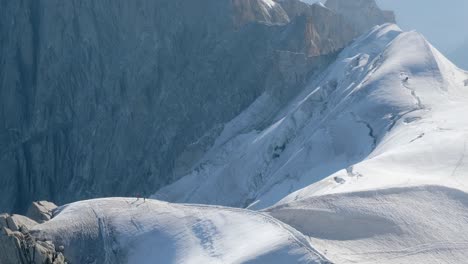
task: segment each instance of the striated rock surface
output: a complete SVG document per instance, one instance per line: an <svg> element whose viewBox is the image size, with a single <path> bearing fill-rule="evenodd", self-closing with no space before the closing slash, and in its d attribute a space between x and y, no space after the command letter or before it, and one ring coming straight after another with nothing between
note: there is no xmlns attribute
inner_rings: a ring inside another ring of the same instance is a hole
<svg viewBox="0 0 468 264"><path fill-rule="evenodd" d="M0 21L0 168L0 211L25 212L31 201L47 199L59 203L100 196L148 194L184 176L213 143L225 124L244 110L265 92L278 102L272 113L297 93L311 76L318 73L333 60L337 52L358 34L341 16L320 5L304 5L295 0L208 0L204 1L158 0L117 1L1 0Z"/></svg>

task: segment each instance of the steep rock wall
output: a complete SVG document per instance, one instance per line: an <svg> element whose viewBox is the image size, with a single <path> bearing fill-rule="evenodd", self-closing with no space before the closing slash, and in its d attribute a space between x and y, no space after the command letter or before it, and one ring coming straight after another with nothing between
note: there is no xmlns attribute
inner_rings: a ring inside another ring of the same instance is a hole
<svg viewBox="0 0 468 264"><path fill-rule="evenodd" d="M263 91L269 91L284 101L293 96L308 78L333 60L334 53L352 39L342 32L348 27L337 16L327 11L328 20L323 21L318 14L288 15L280 3L264 0L211 0L201 1L163 0L110 1L72 0L0 0L0 168L0 211L23 211L32 200L50 200L59 203L101 196L147 194L179 178L178 162L183 155L186 168L201 155L221 130L224 123L230 120L251 104ZM334 21L332 30L326 25Z"/></svg>

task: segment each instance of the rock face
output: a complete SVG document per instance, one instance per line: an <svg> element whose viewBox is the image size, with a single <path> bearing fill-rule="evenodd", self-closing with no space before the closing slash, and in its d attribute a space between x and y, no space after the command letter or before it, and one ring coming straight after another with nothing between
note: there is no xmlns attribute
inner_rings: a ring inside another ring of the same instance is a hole
<svg viewBox="0 0 468 264"><path fill-rule="evenodd" d="M178 158L191 143L204 136L203 144L210 144L210 138L219 131L219 126L239 113L267 88L268 83L294 88L311 73L309 56L334 52L326 46L323 51L307 47L313 41L308 34L297 35L290 18L279 4L269 1L207 1L201 4L192 2L167 0L127 2L106 1L97 3L92 1L72 1L65 3L53 1L23 1L2 2L2 20L1 80L0 93L2 99L0 137L1 154L0 167L4 173L1 179L1 210L24 210L29 201L39 198L46 198L61 202L101 195L127 195L137 192L150 192L178 178L173 169ZM301 79L288 80L285 72L278 72L276 60L291 61L281 53L283 47L291 47L287 52L307 52L302 55L303 66ZM336 49L346 44L336 35ZM295 33L296 46L291 44L288 37ZM311 23L296 22L304 26Z"/></svg>
<svg viewBox="0 0 468 264"><path fill-rule="evenodd" d="M353 26L355 30L361 33L367 30L371 27L375 25L380 25L386 23L395 23L395 14L391 11L381 10L378 6L375 0L327 0L325 6L338 13L343 15Z"/></svg>
<svg viewBox="0 0 468 264"><path fill-rule="evenodd" d="M67 263L62 253L56 251L54 244L50 241L40 241L38 240L30 234L29 230L39 223L22 215L14 215L2 214L0 217L0 263L5 264L60 264Z"/></svg>
<svg viewBox="0 0 468 264"><path fill-rule="evenodd" d="M0 211L24 211L31 201L45 199L60 203L99 196L149 194L184 175L213 142L226 122L235 117L265 92L275 97L280 105L296 94L308 78L332 61L337 51L358 35L342 17L322 6L302 4L295 0L212 0L202 1L160 0L116 1L2 0L0 14L0 171Z"/></svg>

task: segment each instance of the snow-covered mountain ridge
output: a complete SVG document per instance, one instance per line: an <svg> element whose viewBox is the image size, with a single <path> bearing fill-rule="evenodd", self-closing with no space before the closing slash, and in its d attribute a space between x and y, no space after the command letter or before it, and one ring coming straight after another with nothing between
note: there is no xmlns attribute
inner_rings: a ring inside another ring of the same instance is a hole
<svg viewBox="0 0 468 264"><path fill-rule="evenodd" d="M312 80L309 86L263 130L248 130L271 103L265 95L226 127L215 145L192 174L158 192L154 197L180 202L212 203L260 209L271 206L266 211L308 236L312 244L334 263L458 263L467 257L468 240L463 234L468 228L466 220L468 199L468 156L466 150L468 135L468 73L456 67L434 48L418 32L403 32L395 25L387 24L375 28L345 49L336 61L317 79Z"/></svg>
<svg viewBox="0 0 468 264"><path fill-rule="evenodd" d="M389 185L430 183L456 186L457 182L450 175L460 161L463 151L467 120L453 117L465 112L467 99L466 73L456 68L428 43L418 32L402 32L396 25L388 24L376 28L344 50L335 63L318 78L313 80L301 95L272 120L275 120L262 131L248 129L265 120L261 115L266 113L273 103L265 94L246 111L228 124L214 146L190 175L158 192L155 197L178 202L213 203L232 206L263 208L273 205L290 193L332 175L334 176L318 184L328 184L333 191L359 190L375 188L385 188ZM458 174L465 168L458 166Z"/></svg>

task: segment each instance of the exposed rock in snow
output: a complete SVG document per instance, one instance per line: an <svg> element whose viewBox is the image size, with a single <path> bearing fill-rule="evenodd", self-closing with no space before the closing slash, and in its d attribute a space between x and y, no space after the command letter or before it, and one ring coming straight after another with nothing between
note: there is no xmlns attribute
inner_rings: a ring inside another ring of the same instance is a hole
<svg viewBox="0 0 468 264"><path fill-rule="evenodd" d="M0 263L5 264L62 264L66 263L64 255L56 251L54 244L50 241L43 240L39 241L29 233L29 229L37 225L38 223L24 216L18 215L1 214L0 217Z"/></svg>
<svg viewBox="0 0 468 264"><path fill-rule="evenodd" d="M5 227L12 231L18 231L23 227L25 227L29 229L38 224L37 222L25 216L15 214L11 215L7 214L1 214L0 217L0 228Z"/></svg>
<svg viewBox="0 0 468 264"><path fill-rule="evenodd" d="M19 230L23 227L25 227L29 229L33 227L38 224L37 222L32 219L29 218L21 215L14 214L6 218L7 224L6 226L11 230L14 231L21 231Z"/></svg>
<svg viewBox="0 0 468 264"><path fill-rule="evenodd" d="M40 201L36 202L33 202L29 208L26 215L30 218L33 219L39 223L42 223L47 221L51 219L53 214L53 209L54 211L57 207L55 204L47 201Z"/></svg>

